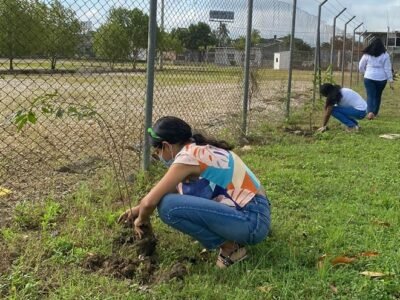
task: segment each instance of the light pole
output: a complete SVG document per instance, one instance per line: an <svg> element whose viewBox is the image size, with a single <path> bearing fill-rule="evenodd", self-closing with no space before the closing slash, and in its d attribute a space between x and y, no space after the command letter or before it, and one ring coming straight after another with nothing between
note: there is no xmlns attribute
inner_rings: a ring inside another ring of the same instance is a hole
<svg viewBox="0 0 400 300"><path fill-rule="evenodd" d="M334 17L333 28L333 34L331 44L330 62L331 68L331 77L333 73L333 64L334 50L334 46L336 35L336 21L339 16L343 14L343 12L348 8L344 8L339 14Z"/></svg>
<svg viewBox="0 0 400 300"><path fill-rule="evenodd" d="M152 125L153 102L154 90L154 71L156 56L156 46L157 24L157 0L150 0L149 24L148 37L148 53L147 57L146 92L145 112L144 135L144 140L143 163L143 168L146 172L149 168L150 164L150 141L148 137L147 129Z"/></svg>
<svg viewBox="0 0 400 300"><path fill-rule="evenodd" d="M321 18L322 6L329 0L325 0L319 4L318 13L317 35L316 38L315 56L314 63L314 78L313 99L313 104L315 103L317 79L317 71L319 75L318 83L319 82L318 88L321 84L321 77L320 72L321 74L320 65L320 28Z"/></svg>
<svg viewBox="0 0 400 300"><path fill-rule="evenodd" d="M368 39L373 35L371 34L367 35L364 39L364 45L365 47L368 46Z"/></svg>
<svg viewBox="0 0 400 300"><path fill-rule="evenodd" d="M343 39L343 49L341 66L342 68L342 80L341 84L343 88L344 82L344 74L345 56L346 39L347 31L347 25L357 16L353 16L350 20L345 23Z"/></svg>
<svg viewBox="0 0 400 300"><path fill-rule="evenodd" d="M293 62L294 42L295 29L296 17L297 4L297 0L293 0L292 22L291 34L290 39L290 51L289 64L288 85L287 95L286 110L286 118L289 118L290 112L290 102L291 94L292 80Z"/></svg>
<svg viewBox="0 0 400 300"><path fill-rule="evenodd" d="M352 86L353 69L354 53L355 36L355 34L357 29L361 27L364 24L362 23L355 27L353 31L352 45L351 62L350 79L350 89Z"/></svg>
<svg viewBox="0 0 400 300"><path fill-rule="evenodd" d="M160 29L163 35L164 33L164 0L161 0L161 16ZM163 51L161 48L160 52L159 63L159 70L163 70Z"/></svg>

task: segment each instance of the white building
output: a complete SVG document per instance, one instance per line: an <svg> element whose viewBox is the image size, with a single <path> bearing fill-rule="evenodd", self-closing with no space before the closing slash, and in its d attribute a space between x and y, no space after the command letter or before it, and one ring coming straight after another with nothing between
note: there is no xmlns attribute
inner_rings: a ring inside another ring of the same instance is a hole
<svg viewBox="0 0 400 300"><path fill-rule="evenodd" d="M232 47L221 47L219 48L215 48L215 56L214 63L218 65L235 66L239 66L243 65L245 56L245 52ZM250 51L250 62L252 66L262 66L262 53L260 48L253 47Z"/></svg>
<svg viewBox="0 0 400 300"><path fill-rule="evenodd" d="M274 53L274 69L277 70L288 70L289 68L290 55L290 51L282 51L284 52L280 52Z"/></svg>

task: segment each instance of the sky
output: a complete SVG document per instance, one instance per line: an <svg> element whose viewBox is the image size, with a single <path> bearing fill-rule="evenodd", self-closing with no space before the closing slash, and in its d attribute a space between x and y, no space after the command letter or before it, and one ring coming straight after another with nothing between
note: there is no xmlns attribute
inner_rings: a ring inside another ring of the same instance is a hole
<svg viewBox="0 0 400 300"><path fill-rule="evenodd" d="M357 17L347 26L347 33L352 34L353 29L360 24L364 23L359 30L380 31L386 32L389 25L392 31L400 29L400 4L400 0L329 0L322 8L321 41L327 41L331 37L333 19L344 7L348 8L337 20L337 33L341 34L347 21L354 15ZM235 20L227 25L232 37L244 35L246 31L247 0L165 0L164 21L165 29L170 30L177 27L188 27L191 23L204 22L209 23L213 30L219 27L219 23L209 21L209 10L220 10L233 11L235 15ZM293 0L254 0L253 28L260 30L262 37L269 38L290 34L292 7ZM64 3L68 3L75 10L82 21L90 21L95 29L106 21L108 12L112 7L121 6L132 9L136 6L148 14L149 0L60 0ZM297 6L296 37L301 38L311 44L315 44L315 36L318 10L318 6L324 0L297 0ZM158 0L158 22L160 26L161 12L161 0Z"/></svg>
<svg viewBox="0 0 400 300"><path fill-rule="evenodd" d="M348 19L355 15L358 24L364 21L365 29L372 31L387 31L388 25L392 31L396 30L400 31L400 0L329 0L323 7L330 11L325 14L325 19L333 18L335 10L339 14L341 8L346 7L347 9L340 21L343 23L344 19ZM317 10L312 8L323 0L298 0L298 5L308 11L314 10L316 15Z"/></svg>

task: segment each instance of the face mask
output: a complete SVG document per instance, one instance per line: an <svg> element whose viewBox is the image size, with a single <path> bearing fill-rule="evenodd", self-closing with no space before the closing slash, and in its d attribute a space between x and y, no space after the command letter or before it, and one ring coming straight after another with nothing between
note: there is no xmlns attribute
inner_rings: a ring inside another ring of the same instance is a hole
<svg viewBox="0 0 400 300"><path fill-rule="evenodd" d="M165 160L162 155L163 155L164 145L162 148L162 151L160 155L159 156L159 160L163 163L165 167L169 168L173 163L174 162L174 158L172 158L169 160ZM171 156L173 156L172 152L172 148L171 150L170 148Z"/></svg>

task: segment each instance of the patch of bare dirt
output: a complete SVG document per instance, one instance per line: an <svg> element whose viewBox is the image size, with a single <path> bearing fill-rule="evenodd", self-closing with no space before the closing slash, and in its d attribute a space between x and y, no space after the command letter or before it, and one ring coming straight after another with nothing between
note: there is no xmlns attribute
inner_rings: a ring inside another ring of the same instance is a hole
<svg viewBox="0 0 400 300"><path fill-rule="evenodd" d="M284 132L295 135L299 136L310 137L314 135L317 128L319 127L314 127L313 130L306 129L298 127L293 127L289 128L285 127L284 130Z"/></svg>
<svg viewBox="0 0 400 300"><path fill-rule="evenodd" d="M159 269L159 260L156 252L157 240L150 225L149 227L143 227L144 234L141 240L133 233L132 228L126 227L120 233L114 240L112 255L106 256L92 253L88 255L81 265L85 269L89 272L95 272L106 276L110 276L120 279L131 279L137 281L142 285L147 288L152 285L170 281L171 280L183 280L189 274L190 266L201 262L208 261L211 256L209 251L203 251L194 257L184 256L178 259L176 263L169 268L165 269ZM121 256L125 252L134 253L135 258Z"/></svg>
<svg viewBox="0 0 400 300"><path fill-rule="evenodd" d="M13 262L17 257L17 253L11 251L4 242L0 235L0 254L1 252L0 259L0 274L7 274L10 269ZM1 294L1 289L0 291L0 296Z"/></svg>
<svg viewBox="0 0 400 300"><path fill-rule="evenodd" d="M137 235L135 235L132 228L129 223L126 223L126 227L121 233L114 241L113 245L114 249L118 249L119 247L128 245L129 246L135 246L137 256L153 256L156 250L157 240L154 234L152 227L147 225L142 227L143 235L140 240Z"/></svg>
<svg viewBox="0 0 400 300"><path fill-rule="evenodd" d="M80 183L96 175L99 164L111 166L111 159L115 162L118 156L122 156L124 172L127 176L140 166L144 117L143 111L145 94L144 74L128 74L77 74L29 75L7 76L0 84L0 182L1 186L14 191L8 198L0 198L0 226L4 226L10 221L11 211L17 202L23 200L33 201L51 195L56 198L61 198L73 192ZM210 77L210 83L175 83L175 79L172 75L155 86L153 119L166 115L174 115L184 118L197 129L205 129L212 134L225 130L230 133L240 132L241 121L242 95L241 81L218 81ZM40 117L35 125L28 126L18 133L12 122L13 114L20 109L26 107L37 97L58 90L58 96L53 100L60 103L92 104L108 125L108 129L94 120L80 120L65 117L61 119ZM259 91L249 102L249 126L254 129L258 123L278 120L283 117L283 108L282 95L286 93L286 83L278 81L264 81L259 84ZM310 85L295 82L292 89L304 97ZM293 99L293 108L297 105L298 99Z"/></svg>
<svg viewBox="0 0 400 300"><path fill-rule="evenodd" d="M151 276L155 268L155 262L149 257L145 257L138 259L129 259L121 257L115 254L107 257L95 254L90 254L81 265L90 272L96 272L103 275L110 276L121 279L139 279L142 283L146 283Z"/></svg>
<svg viewBox="0 0 400 300"><path fill-rule="evenodd" d="M132 229L126 228L122 230L120 236L116 237L113 244L113 251L111 255L106 257L102 255L92 253L82 262L82 267L91 272L96 272L105 275L121 279L136 279L142 284L147 283L151 280L152 276L158 265L158 260L155 252L157 240L150 225L143 228L144 232L142 239L140 239L134 234ZM122 257L119 250L124 247L126 247L135 252L137 258L133 259L133 258Z"/></svg>

